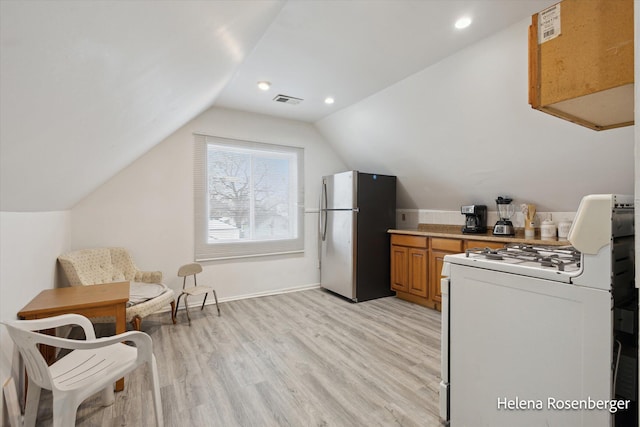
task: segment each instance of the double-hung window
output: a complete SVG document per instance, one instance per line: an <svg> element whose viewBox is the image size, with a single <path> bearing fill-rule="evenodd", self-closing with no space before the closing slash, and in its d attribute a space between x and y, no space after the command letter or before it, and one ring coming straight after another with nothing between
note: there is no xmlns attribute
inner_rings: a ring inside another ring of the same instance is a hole
<svg viewBox="0 0 640 427"><path fill-rule="evenodd" d="M195 256L197 261L275 254L302 252L304 248L304 218L303 211L304 189L303 148L236 140L195 134L195 145L194 185L195 193Z"/></svg>

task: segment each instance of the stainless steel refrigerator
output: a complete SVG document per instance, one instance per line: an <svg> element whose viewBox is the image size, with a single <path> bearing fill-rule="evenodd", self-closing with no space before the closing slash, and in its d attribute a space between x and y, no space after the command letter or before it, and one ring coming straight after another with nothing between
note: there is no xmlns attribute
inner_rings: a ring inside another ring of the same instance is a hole
<svg viewBox="0 0 640 427"><path fill-rule="evenodd" d="M396 176L391 176L349 171L322 178L319 224L320 283L322 287L356 302L394 295L390 288L390 240L387 230L396 227Z"/></svg>

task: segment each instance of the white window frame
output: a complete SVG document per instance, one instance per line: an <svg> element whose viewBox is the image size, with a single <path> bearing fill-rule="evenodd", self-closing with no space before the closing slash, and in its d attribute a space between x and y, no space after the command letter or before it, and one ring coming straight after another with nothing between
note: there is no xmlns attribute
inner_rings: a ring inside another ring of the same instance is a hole
<svg viewBox="0 0 640 427"><path fill-rule="evenodd" d="M287 146L240 140L200 134L194 134L194 227L195 261L202 261L298 253L304 252L304 149L300 147ZM209 235L209 207L207 154L209 145L221 146L230 151L255 152L267 152L288 157L293 157L294 167L291 173L297 175L290 178L291 186L289 195L292 201L289 207L292 218L291 223L291 230L292 238L286 239L258 240L226 240L218 242L210 242Z"/></svg>

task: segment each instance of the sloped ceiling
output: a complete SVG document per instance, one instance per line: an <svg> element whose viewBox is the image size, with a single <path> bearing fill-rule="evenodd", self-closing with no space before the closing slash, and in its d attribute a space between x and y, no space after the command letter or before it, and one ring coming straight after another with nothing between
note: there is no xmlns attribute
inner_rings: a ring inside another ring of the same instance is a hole
<svg viewBox="0 0 640 427"><path fill-rule="evenodd" d="M0 209L4 211L43 211L68 209L168 135L212 105L233 108L313 122L360 101L459 50L551 4L556 0L401 0L279 1L275 0L159 1L29 1L0 1ZM270 101L278 91L305 99L298 109ZM453 20L464 14L472 15L474 22L464 33L452 30ZM256 80L272 80L272 91L263 94L255 89ZM334 95L336 103L329 107L321 103L326 95ZM350 144L336 136L331 144ZM346 157L350 153L338 147Z"/></svg>
<svg viewBox="0 0 640 427"><path fill-rule="evenodd" d="M532 109L528 104L528 30L529 20L525 19L379 92L316 123L317 128L352 169L398 176L398 208L457 210L465 204L485 204L491 211L496 209L495 201L498 196L511 196L517 204L532 203L537 205L538 211L575 212L583 195L605 193L634 194L634 126L598 132Z"/></svg>
<svg viewBox="0 0 640 427"><path fill-rule="evenodd" d="M0 206L2 211L45 211L69 209L83 197L185 123L210 106L277 15L284 3L271 0L251 1L32 1L0 1L0 167Z"/></svg>
<svg viewBox="0 0 640 427"><path fill-rule="evenodd" d="M341 0L335 1L289 1L266 32L256 48L247 58L216 101L218 106L312 122L317 121L365 98L520 20L557 2L553 0ZM272 101L276 94L288 95L305 100L297 106ZM463 15L472 18L472 25L462 30L457 30L453 24ZM273 85L267 93L256 90L256 81L269 80ZM323 100L329 96L335 99L335 104L326 105Z"/></svg>

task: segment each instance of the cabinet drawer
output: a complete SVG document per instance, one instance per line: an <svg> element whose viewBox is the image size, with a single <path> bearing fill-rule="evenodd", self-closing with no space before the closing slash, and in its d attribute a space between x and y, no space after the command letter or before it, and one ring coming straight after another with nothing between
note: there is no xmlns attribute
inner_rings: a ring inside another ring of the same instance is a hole
<svg viewBox="0 0 640 427"><path fill-rule="evenodd" d="M506 243L500 242L489 241L471 240L467 240L465 249L476 248L487 248L496 249L503 248L505 244Z"/></svg>
<svg viewBox="0 0 640 427"><path fill-rule="evenodd" d="M463 243L462 240L454 239L431 238L431 248L434 250L439 250L451 252L455 252L457 253L462 252L462 247Z"/></svg>
<svg viewBox="0 0 640 427"><path fill-rule="evenodd" d="M427 237L406 235L392 234L391 237L391 244L396 245L407 246L411 247L426 248L427 246Z"/></svg>

